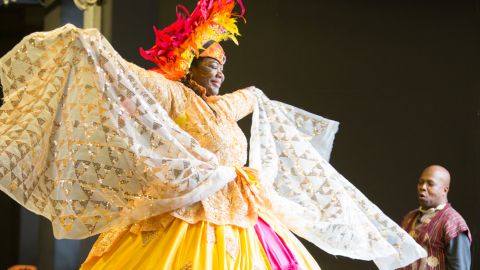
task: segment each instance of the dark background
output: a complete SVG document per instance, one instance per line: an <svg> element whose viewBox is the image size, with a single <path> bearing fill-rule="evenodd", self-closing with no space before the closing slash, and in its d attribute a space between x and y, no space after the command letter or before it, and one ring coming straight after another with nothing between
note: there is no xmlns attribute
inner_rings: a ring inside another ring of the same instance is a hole
<svg viewBox="0 0 480 270"><path fill-rule="evenodd" d="M341 122L334 145L331 164L394 220L399 222L405 213L417 206L415 190L417 178L423 168L431 164L440 164L449 169L452 179L449 200L469 224L474 240L472 247L472 269L480 269L479 251L480 207L479 191L480 163L480 2L476 0L399 0L395 1L355 0L303 0L291 1L269 0L245 0L247 24L239 24L241 35L239 48L231 42L224 44L228 59L225 68L226 80L223 87L225 92L253 85L261 89L270 97ZM175 4L180 2L192 10L196 1L118 1L113 4L111 42L124 58L145 67L152 66L139 57L138 47L151 47L154 41L152 26L163 27L175 20ZM42 29L41 19L43 7L11 5L7 7L0 6L0 53L4 53L29 32ZM26 263L23 258L20 208L4 194L0 194L0 207L3 220L0 225L5 240L0 241L0 269L15 263ZM307 243L308 247L323 269L376 269L373 264L330 255ZM48 235L51 230L47 222L39 220L38 245L52 247ZM52 265L51 251L29 256L30 263ZM89 244L82 244L83 256L89 248ZM247 118L240 123L244 128L249 126Z"/></svg>

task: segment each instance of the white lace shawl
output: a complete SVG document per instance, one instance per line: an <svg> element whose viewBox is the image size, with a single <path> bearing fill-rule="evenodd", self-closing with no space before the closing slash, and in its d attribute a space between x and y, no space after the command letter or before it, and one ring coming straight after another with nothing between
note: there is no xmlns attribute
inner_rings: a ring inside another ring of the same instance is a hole
<svg viewBox="0 0 480 270"><path fill-rule="evenodd" d="M0 59L0 79L4 88L5 101L0 114L0 189L30 210L51 220L57 238L82 238L104 231L113 226L122 226L199 201L218 190L235 177L234 168L220 166L214 154L201 147L191 136L180 129L168 116L120 56L96 30L80 30L70 24L53 31L29 35L13 49ZM425 251L407 234L384 214L327 162L338 123L279 102L270 101L261 91L255 90L258 103L254 111L251 138L250 165L260 171L260 179L273 203L275 215L294 232L331 254L366 260L374 260L380 269L393 269L407 264L425 255ZM124 98L129 98L139 109L139 113L133 115L126 112L121 103ZM163 80L164 87L181 87L175 83Z"/></svg>

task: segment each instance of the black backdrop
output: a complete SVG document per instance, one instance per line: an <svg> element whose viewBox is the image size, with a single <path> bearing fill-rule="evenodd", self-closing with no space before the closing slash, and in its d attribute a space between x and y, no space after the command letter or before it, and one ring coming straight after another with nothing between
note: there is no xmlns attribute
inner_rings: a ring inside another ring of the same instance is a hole
<svg viewBox="0 0 480 270"><path fill-rule="evenodd" d="M367 196L395 221L399 221L406 212L416 207L415 188L418 175L425 166L435 163L447 167L453 176L449 198L453 205L467 220L474 237L472 248L473 262L472 269L480 269L479 251L480 201L478 197L480 164L480 4L478 0L413 0L391 1L361 0L301 0L291 1L269 0L245 0L247 24L241 24L240 47L225 43L228 59L225 68L227 79L224 85L225 92L251 85L261 88L270 97L341 122L332 153L332 164ZM196 4L193 0L175 1L144 0L140 1L115 1L113 7L112 44L127 59L145 67L151 66L138 55L138 47L149 47L154 41L152 25L165 26L175 20L175 4L180 2L191 9ZM307 243L308 247L323 269L376 269L373 264L329 255ZM15 245L15 227L19 215L1 210L11 221L6 226L11 245ZM249 119L241 121L242 127L247 127ZM2 209L13 209L3 207L8 204L1 200Z"/></svg>
<svg viewBox="0 0 480 270"><path fill-rule="evenodd" d="M474 240L472 247L473 269L480 269L479 253L480 203L478 192L480 185L480 2L473 0L442 0L438 1L418 0L388 1L364 0L302 0L296 1L259 0L245 2L247 23L240 25L241 35L239 48L231 42L224 45L227 53L225 92L251 85L259 87L271 98L286 102L323 116L340 121L341 125L334 144L331 163L369 198L398 223L405 213L417 206L415 190L418 176L423 168L431 164L441 164L450 170L452 177L449 199L470 225ZM177 1L152 1L149 10L128 2L114 8L113 44L124 57L145 67L150 66L137 54L137 47L150 47L154 40L150 25L165 26L175 19L174 8ZM323 269L377 269L372 264L329 255L311 245L307 244ZM196 1L182 1L191 11ZM241 122L243 127L248 127L248 119Z"/></svg>

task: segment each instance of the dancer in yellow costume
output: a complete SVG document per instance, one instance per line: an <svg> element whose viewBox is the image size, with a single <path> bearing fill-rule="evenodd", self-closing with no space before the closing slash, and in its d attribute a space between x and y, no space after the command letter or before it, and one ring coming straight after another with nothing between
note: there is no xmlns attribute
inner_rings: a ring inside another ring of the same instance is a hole
<svg viewBox="0 0 480 270"><path fill-rule="evenodd" d="M50 32L31 34L0 60L0 76L5 98L0 115L0 189L29 209L51 220L56 237L78 239L101 233L82 269L319 269L317 263L290 231L304 237L329 253L364 260L374 260L380 269L392 269L408 264L425 255L422 248L332 167L328 160L337 123L283 103L271 101L258 89L251 87L221 96L217 93L224 79L222 68L226 58L217 41L234 38L238 34L233 13L235 0L202 0L191 14L178 13L178 21L163 30L156 30L156 45L141 54L158 65L157 71L147 71L123 60L96 30L82 30L68 25ZM244 167L247 157L247 141L235 122L253 111L248 169Z"/></svg>
<svg viewBox="0 0 480 270"><path fill-rule="evenodd" d="M190 134L204 147L214 153L221 165L236 167L236 178L214 194L200 201L165 214L153 217L122 228L103 233L95 244L82 269L320 269L314 259L290 231L268 214L269 203L259 195L257 174L253 169L241 168L246 162L247 146L246 138L236 122L253 111L255 105L254 88L241 90L222 96L218 96L220 87L225 78L223 68L226 58L223 50L219 43L211 43L193 62L183 82L190 89L156 90L154 85L148 85L159 75L131 66L132 70L137 73L147 87L154 91L155 97L162 107L169 109L169 114L182 129ZM137 114L135 104L127 99L122 103L130 114ZM260 215L262 220L257 224Z"/></svg>

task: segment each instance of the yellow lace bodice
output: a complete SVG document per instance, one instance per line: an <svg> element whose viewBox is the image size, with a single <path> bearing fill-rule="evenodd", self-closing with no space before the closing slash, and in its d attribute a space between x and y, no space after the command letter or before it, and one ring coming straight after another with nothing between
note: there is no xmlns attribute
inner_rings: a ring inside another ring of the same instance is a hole
<svg viewBox="0 0 480 270"><path fill-rule="evenodd" d="M176 123L198 141L203 147L216 154L221 164L229 166L241 166L245 165L247 158L247 141L245 136L236 122L253 111L254 99L249 88L236 91L230 94L208 98L204 100L193 91L178 82L171 82L166 89L155 89L155 80L165 80L159 74L138 69L138 66L135 70L142 73L141 79L143 84L149 87L150 90Z"/></svg>
<svg viewBox="0 0 480 270"><path fill-rule="evenodd" d="M204 147L215 154L218 158L221 165L241 167L245 165L247 158L247 139L236 122L253 111L255 100L250 88L236 91L230 94L208 98L204 100L193 91L180 83L171 81L163 84L156 83L156 80L165 80L162 76L154 72L149 72L132 65L132 70L137 71L142 82L155 96L157 100L179 126L186 131ZM253 198L250 190L237 181L232 181L213 195L192 205L175 210L171 215L191 223L206 220L218 224L232 224L245 227L253 224L257 221L253 203ZM151 224L159 224L148 220L144 224L144 230L154 229ZM155 85L163 85L163 89L158 89Z"/></svg>

